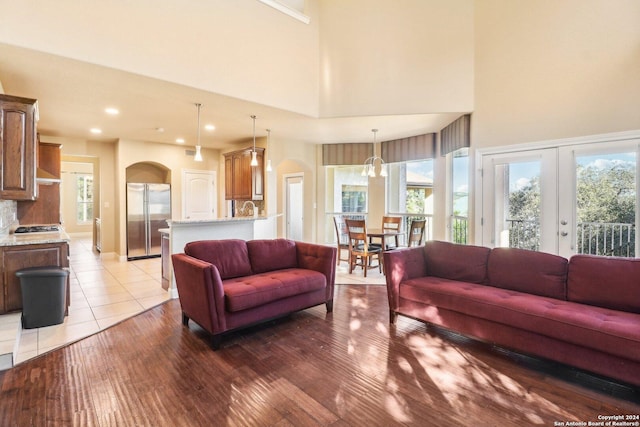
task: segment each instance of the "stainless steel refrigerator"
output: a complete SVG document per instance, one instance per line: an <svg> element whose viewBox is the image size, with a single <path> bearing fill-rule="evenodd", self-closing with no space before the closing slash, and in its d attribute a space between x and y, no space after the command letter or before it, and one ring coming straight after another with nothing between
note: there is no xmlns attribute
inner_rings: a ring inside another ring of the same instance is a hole
<svg viewBox="0 0 640 427"><path fill-rule="evenodd" d="M161 256L161 236L159 229L168 227L167 222L171 217L171 193L169 184L141 183L127 183L127 256L128 260Z"/></svg>

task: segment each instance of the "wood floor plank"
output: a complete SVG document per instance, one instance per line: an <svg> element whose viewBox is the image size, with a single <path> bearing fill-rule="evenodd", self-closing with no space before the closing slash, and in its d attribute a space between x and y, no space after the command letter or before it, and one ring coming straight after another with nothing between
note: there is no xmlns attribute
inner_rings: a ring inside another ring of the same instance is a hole
<svg viewBox="0 0 640 427"><path fill-rule="evenodd" d="M317 307L227 336L218 352L212 350L208 334L191 321L187 328L182 325L178 300L173 300L83 340L25 362L0 374L0 426L111 426L115 425L184 426L355 426L548 425L569 421L597 421L598 415L640 414L640 393L634 388L597 378L569 368L519 355L402 317L389 326L386 290L383 286L337 286L333 313L327 314L324 307Z"/></svg>

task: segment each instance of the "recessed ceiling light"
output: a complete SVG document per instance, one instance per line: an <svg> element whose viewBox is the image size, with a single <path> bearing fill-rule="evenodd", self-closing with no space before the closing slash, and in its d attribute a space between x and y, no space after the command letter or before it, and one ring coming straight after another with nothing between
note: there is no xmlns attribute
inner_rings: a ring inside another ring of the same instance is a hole
<svg viewBox="0 0 640 427"><path fill-rule="evenodd" d="M212 124L207 124L206 123L205 128L207 131L211 131L215 130L215 126Z"/></svg>
<svg viewBox="0 0 640 427"><path fill-rule="evenodd" d="M107 107L106 109L105 107L105 112L110 115L117 115L119 114L119 110L117 108L111 107Z"/></svg>
<svg viewBox="0 0 640 427"><path fill-rule="evenodd" d="M91 128L90 131L91 133L96 134L101 134L102 132L102 130L98 128Z"/></svg>
<svg viewBox="0 0 640 427"><path fill-rule="evenodd" d="M182 144L186 142L185 141L183 138L177 138L176 141L176 143Z"/></svg>

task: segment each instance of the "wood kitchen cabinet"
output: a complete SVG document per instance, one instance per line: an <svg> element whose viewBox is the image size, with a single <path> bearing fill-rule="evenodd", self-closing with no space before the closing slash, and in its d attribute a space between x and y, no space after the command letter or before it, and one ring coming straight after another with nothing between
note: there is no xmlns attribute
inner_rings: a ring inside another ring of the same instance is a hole
<svg viewBox="0 0 640 427"><path fill-rule="evenodd" d="M17 206L17 211L18 219L21 224L61 224L60 193L61 163L61 144L46 143L38 142L37 169L38 169L36 185L38 186L38 196L37 200L29 201L18 201Z"/></svg>
<svg viewBox="0 0 640 427"><path fill-rule="evenodd" d="M57 243L5 246L0 248L0 267L2 270L2 275L0 279L2 282L2 292L0 296L0 314L21 310L22 308L22 296L20 280L16 276L16 271L24 268L46 266L56 266L65 268L69 267L68 255L69 255L68 243L64 242ZM68 307L70 299L69 280L67 276L66 297L66 307Z"/></svg>
<svg viewBox="0 0 640 427"><path fill-rule="evenodd" d="M36 125L38 114L37 100L6 95L0 95L0 159L2 167L0 174L0 199L11 200L35 200L37 196L37 188L35 180L36 164Z"/></svg>
<svg viewBox="0 0 640 427"><path fill-rule="evenodd" d="M245 149L225 154L225 200L264 200L264 148L256 148L258 165L254 167L250 165L253 148Z"/></svg>

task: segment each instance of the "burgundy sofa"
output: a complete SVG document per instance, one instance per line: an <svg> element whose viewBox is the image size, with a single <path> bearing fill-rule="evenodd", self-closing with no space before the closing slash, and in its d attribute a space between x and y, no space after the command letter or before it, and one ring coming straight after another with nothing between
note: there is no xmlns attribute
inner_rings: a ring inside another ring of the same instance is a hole
<svg viewBox="0 0 640 427"><path fill-rule="evenodd" d="M205 240L186 243L183 253L172 255L172 263L183 316L183 324L187 325L190 318L212 335L213 349L219 348L222 335L228 331L255 324L320 304L326 304L327 312L332 312L336 258L336 248L284 239L246 241L234 239L224 240Z"/></svg>
<svg viewBox="0 0 640 427"><path fill-rule="evenodd" d="M569 260L555 255L518 249L498 248L492 249L431 240L425 246L384 252L391 324L395 322L399 314L440 326L523 353L557 361L634 385L640 385L640 259L636 259L575 255Z"/></svg>

